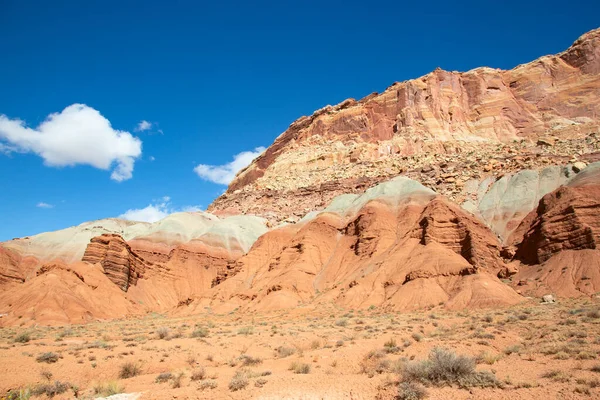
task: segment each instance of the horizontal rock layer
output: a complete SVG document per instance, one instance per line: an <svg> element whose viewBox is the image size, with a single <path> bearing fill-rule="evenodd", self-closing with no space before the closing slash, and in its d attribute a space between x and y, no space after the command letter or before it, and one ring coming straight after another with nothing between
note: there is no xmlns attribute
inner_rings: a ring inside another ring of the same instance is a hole
<svg viewBox="0 0 600 400"><path fill-rule="evenodd" d="M92 238L85 251L82 261L94 264L98 263L102 266L107 277L123 291L127 291L130 285L135 285L140 277L142 277L146 269L146 262L140 257L132 251L130 246L125 242L121 236L114 234L106 234Z"/></svg>

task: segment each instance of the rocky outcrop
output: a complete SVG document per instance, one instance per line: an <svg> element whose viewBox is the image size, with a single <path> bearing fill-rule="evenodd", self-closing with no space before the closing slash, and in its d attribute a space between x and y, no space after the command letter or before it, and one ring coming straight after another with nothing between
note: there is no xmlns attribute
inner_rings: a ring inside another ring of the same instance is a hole
<svg viewBox="0 0 600 400"><path fill-rule="evenodd" d="M497 238L490 234L490 230L484 224L469 216L461 209L438 198L430 203L423 212L418 223L411 233L412 237L419 239L421 244L425 246L434 242L453 251L469 262L473 267L472 271L482 268L492 271L496 271L504 267L500 257L500 246Z"/></svg>
<svg viewBox="0 0 600 400"><path fill-rule="evenodd" d="M0 320L0 326L9 326L14 325L25 326L78 324L142 314L146 311L143 306L127 298L127 294L110 281L100 265L92 265L80 262L72 263L68 265L61 261L57 261L43 264L31 278L22 283L12 286L10 290L0 291L0 313L5 314Z"/></svg>
<svg viewBox="0 0 600 400"><path fill-rule="evenodd" d="M140 277L142 277L146 269L146 262L140 257L132 251L130 246L125 242L121 236L114 234L106 234L92 238L83 255L82 261L93 264L98 263L102 266L107 277L120 288L126 292L131 285L135 285Z"/></svg>
<svg viewBox="0 0 600 400"><path fill-rule="evenodd" d="M562 54L544 57L507 71L489 68L479 68L462 73L437 70L421 78L394 84L380 94L376 93L358 101L349 99L336 106L328 106L296 121L260 156L234 179L227 192L216 200L208 209L221 212L263 215L273 221L302 217L307 211L323 207L336 196L343 193L360 193L367 188L400 174L419 181L457 202L467 200L460 195L465 182L490 177L495 180L503 175L523 169L537 170L550 165L579 161L597 161L600 143L595 134L599 132L600 94L600 29L584 35Z"/></svg>
<svg viewBox="0 0 600 400"><path fill-rule="evenodd" d="M11 282L23 282L25 278L19 266L21 261L21 257L17 254L0 246L0 284Z"/></svg>
<svg viewBox="0 0 600 400"><path fill-rule="evenodd" d="M532 215L523 222L523 228L529 225L520 242L517 246L516 258L527 264L539 264L545 262L555 254L564 250L596 249L600 244L600 186L571 187L567 186L559 189L544 197L535 211L535 215Z"/></svg>
<svg viewBox="0 0 600 400"><path fill-rule="evenodd" d="M495 275L505 262L499 257L500 242L487 227L461 208L450 203L416 182L401 177L370 189L361 196L346 196L337 199L322 212L310 214L299 223L272 230L258 240L248 254L239 259L240 272L216 286L209 294L211 307L225 311L238 307L244 310L268 310L313 305L332 301L346 307L367 308L374 305L392 310L416 309L442 303L451 308L468 306L475 307L518 303L521 299L515 292L501 283Z"/></svg>

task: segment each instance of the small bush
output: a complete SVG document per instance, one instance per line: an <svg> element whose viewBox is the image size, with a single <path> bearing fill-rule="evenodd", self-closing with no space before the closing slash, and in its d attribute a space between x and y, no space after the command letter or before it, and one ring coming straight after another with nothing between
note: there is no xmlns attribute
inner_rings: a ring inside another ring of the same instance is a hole
<svg viewBox="0 0 600 400"><path fill-rule="evenodd" d="M336 326L343 327L347 326L348 322L347 319L343 318L344 319L337 320L335 323Z"/></svg>
<svg viewBox="0 0 600 400"><path fill-rule="evenodd" d="M417 342L419 342L423 339L423 335L419 333L414 333L410 336Z"/></svg>
<svg viewBox="0 0 600 400"><path fill-rule="evenodd" d="M370 377L372 377L376 374L380 374L390 369L391 365L384 352L380 350L373 350L366 354L363 358L360 363L361 373L365 373Z"/></svg>
<svg viewBox="0 0 600 400"><path fill-rule="evenodd" d="M31 337L29 333L27 332L23 332L15 337L14 340L15 342L20 343L26 343L30 341L31 339Z"/></svg>
<svg viewBox="0 0 600 400"><path fill-rule="evenodd" d="M163 383L169 381L173 376L171 372L164 372L162 373L161 373L155 378L155 382L158 383Z"/></svg>
<svg viewBox="0 0 600 400"><path fill-rule="evenodd" d="M122 393L124 389L119 383L115 381L104 383L98 383L93 386L94 393L103 397L106 397L121 393Z"/></svg>
<svg viewBox="0 0 600 400"><path fill-rule="evenodd" d="M257 387L261 388L268 382L267 380L263 378L260 378L255 381L255 387Z"/></svg>
<svg viewBox="0 0 600 400"><path fill-rule="evenodd" d="M209 331L207 328L203 327L198 327L192 332L191 337L194 338L203 338L208 337L209 333Z"/></svg>
<svg viewBox="0 0 600 400"><path fill-rule="evenodd" d="M61 381L56 381L52 384L48 383L36 385L32 391L32 394L36 396L44 395L44 394L48 397L53 397L57 395L61 394L67 391L71 386L69 383L59 382Z"/></svg>
<svg viewBox="0 0 600 400"><path fill-rule="evenodd" d="M52 379L53 375L51 371L47 370L42 370L40 373L41 376L48 381L50 381Z"/></svg>
<svg viewBox="0 0 600 400"><path fill-rule="evenodd" d="M479 363L484 363L490 365L492 365L500 359L502 357L498 354L495 354L487 351L482 353L477 357L476 361L479 365Z"/></svg>
<svg viewBox="0 0 600 400"><path fill-rule="evenodd" d="M59 355L55 353L51 352L47 352L39 355L36 359L37 362L54 363L58 361L59 359Z"/></svg>
<svg viewBox="0 0 600 400"><path fill-rule="evenodd" d="M247 326L249 327L244 327L239 329L237 333L239 334L237 335L246 335L244 336L252 335L254 332L254 330L252 326Z"/></svg>
<svg viewBox="0 0 600 400"><path fill-rule="evenodd" d="M199 367L192 372L191 379L193 381L205 380L207 375L204 367Z"/></svg>
<svg viewBox="0 0 600 400"><path fill-rule="evenodd" d="M7 393L6 399L9 400L29 400L31 396L31 392L30 389L26 388L24 389L18 389L12 390Z"/></svg>
<svg viewBox="0 0 600 400"><path fill-rule="evenodd" d="M156 333L158 338L161 339L168 339L170 335L169 329L165 327L160 327L162 328L157 329Z"/></svg>
<svg viewBox="0 0 600 400"><path fill-rule="evenodd" d="M289 370L291 370L296 374L306 374L310 373L311 367L309 364L297 362L295 361L290 365Z"/></svg>
<svg viewBox="0 0 600 400"><path fill-rule="evenodd" d="M570 376L566 373L564 371L558 370L552 370L542 374L542 378L545 378L550 379L556 382L565 383L570 381Z"/></svg>
<svg viewBox="0 0 600 400"><path fill-rule="evenodd" d="M457 384L461 387L500 387L501 385L494 375L488 372L479 372L475 371L475 359L462 355L458 355L448 350L439 348L435 348L430 352L428 360L408 363L404 368L403 375L404 381L416 381L437 386Z"/></svg>
<svg viewBox="0 0 600 400"><path fill-rule="evenodd" d="M215 389L218 385L217 381L213 379L204 379L200 381L200 388L201 390L210 389Z"/></svg>
<svg viewBox="0 0 600 400"><path fill-rule="evenodd" d="M415 382L401 382L398 388L398 393L397 400L421 400L426 398L427 392L423 386Z"/></svg>
<svg viewBox="0 0 600 400"><path fill-rule="evenodd" d="M119 378L123 379L127 379L139 375L140 371L140 367L136 364L132 362L127 362L121 366L119 374Z"/></svg>
<svg viewBox="0 0 600 400"><path fill-rule="evenodd" d="M249 383L248 378L244 372L242 371L237 371L235 375L232 378L228 386L231 391L237 391L245 388L248 384Z"/></svg>
<svg viewBox="0 0 600 400"><path fill-rule="evenodd" d="M180 388L181 386L182 379L184 375L184 374L182 371L175 376L173 376L172 388Z"/></svg>
<svg viewBox="0 0 600 400"><path fill-rule="evenodd" d="M238 358L241 360L243 366L246 366L257 365L261 363L262 363L262 359L258 358L259 357L254 357L247 355L243 355Z"/></svg>
<svg viewBox="0 0 600 400"><path fill-rule="evenodd" d="M589 318L595 319L600 318L600 310L591 310L587 312L586 316Z"/></svg>
<svg viewBox="0 0 600 400"><path fill-rule="evenodd" d="M589 369L593 372L600 373L600 364L597 364L593 366Z"/></svg>
<svg viewBox="0 0 600 400"><path fill-rule="evenodd" d="M280 358L284 358L293 355L296 351L296 349L292 347L289 347L281 346L276 349L277 353L277 356Z"/></svg>
<svg viewBox="0 0 600 400"><path fill-rule="evenodd" d="M513 345L504 349L504 353L507 355L513 354L519 354L521 347L520 345Z"/></svg>

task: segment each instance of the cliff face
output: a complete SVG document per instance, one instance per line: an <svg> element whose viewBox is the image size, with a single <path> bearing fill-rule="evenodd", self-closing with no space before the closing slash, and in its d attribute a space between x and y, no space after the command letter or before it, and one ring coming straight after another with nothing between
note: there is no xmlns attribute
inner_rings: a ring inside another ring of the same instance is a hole
<svg viewBox="0 0 600 400"><path fill-rule="evenodd" d="M600 143L592 134L599 131L600 101L600 29L585 34L563 53L544 57L507 71L481 67L464 73L437 70L421 78L394 84L380 94L375 93L359 101L349 99L335 106L328 106L296 121L259 157L236 177L225 194L214 201L209 210L236 213L258 214L277 221L303 216L307 211L322 207L340 193L357 193L400 173L434 187L438 192L460 202L464 182L525 169L534 169L571 160L596 161Z"/></svg>
<svg viewBox="0 0 600 400"><path fill-rule="evenodd" d="M92 238L85 251L82 261L90 263L100 263L104 270L105 275L123 291L127 291L130 285L135 285L137 281L144 273L146 269L146 262L140 257L132 251L130 246L125 242L121 236L114 234L106 234Z"/></svg>

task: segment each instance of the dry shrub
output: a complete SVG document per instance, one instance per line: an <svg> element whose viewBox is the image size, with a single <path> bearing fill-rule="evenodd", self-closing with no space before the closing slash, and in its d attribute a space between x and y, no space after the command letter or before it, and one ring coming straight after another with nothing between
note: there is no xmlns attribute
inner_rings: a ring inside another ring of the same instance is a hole
<svg viewBox="0 0 600 400"><path fill-rule="evenodd" d="M309 364L303 363L302 363L295 361L290 365L289 370L292 370L294 373L299 374L306 374L310 373L311 368Z"/></svg>
<svg viewBox="0 0 600 400"><path fill-rule="evenodd" d="M132 362L127 362L121 366L119 374L119 378L124 379L126 379L137 376L141 372L140 367L136 364Z"/></svg>
<svg viewBox="0 0 600 400"><path fill-rule="evenodd" d="M421 384L414 382L401 382L398 388L398 393L397 400L420 400L425 399L427 395L427 391Z"/></svg>
<svg viewBox="0 0 600 400"><path fill-rule="evenodd" d="M371 350L368 354L364 356L360 363L361 373L366 373L369 377L373 377L376 374L380 374L389 370L391 365L384 351L378 350Z"/></svg>
<svg viewBox="0 0 600 400"><path fill-rule="evenodd" d="M455 354L455 353L446 349L438 348L433 348L427 360L407 363L402 373L404 382L420 382L427 385L440 386L456 384L460 387L466 388L475 387L500 387L501 384L492 372L484 371L479 372L475 370L475 360L470 357Z"/></svg>
<svg viewBox="0 0 600 400"><path fill-rule="evenodd" d="M242 371L237 371L235 375L232 378L228 386L231 391L237 391L245 388L248 384L248 378L246 374Z"/></svg>

